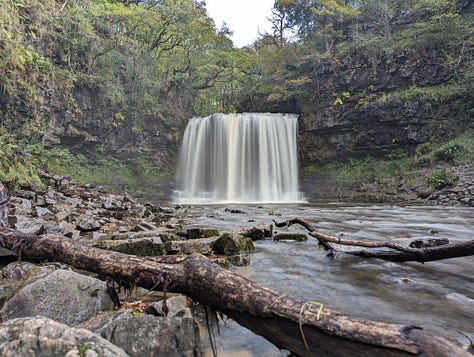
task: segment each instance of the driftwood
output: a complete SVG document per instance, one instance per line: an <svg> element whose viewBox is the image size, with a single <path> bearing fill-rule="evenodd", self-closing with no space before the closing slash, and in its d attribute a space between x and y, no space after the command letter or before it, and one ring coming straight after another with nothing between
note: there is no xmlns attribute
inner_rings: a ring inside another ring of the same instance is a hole
<svg viewBox="0 0 474 357"><path fill-rule="evenodd" d="M445 244L433 247L428 247L416 248L404 246L390 241L365 241L340 238L317 232L315 228L306 221L300 218L296 218L282 222L273 221L277 227L288 227L294 224L299 224L308 230L309 234L320 242L326 249L331 251L331 253L336 252L358 256L379 258L392 261L414 261L423 262L474 255L474 240L457 243ZM367 248L389 248L390 250L339 250L334 247L331 243L343 245L356 246Z"/></svg>
<svg viewBox="0 0 474 357"><path fill-rule="evenodd" d="M22 250L23 259L58 261L120 281L126 281L151 290L162 290L184 294L199 302L225 314L244 326L265 337L277 346L302 356L405 356L409 355L428 356L468 356L467 352L444 339L413 326L377 322L346 316L316 302L300 302L276 291L260 286L245 278L220 267L201 255L194 254L178 260L170 260L174 263L160 263L147 259L90 247L61 236L50 234L34 237L27 237L15 231L0 230L0 242L5 248Z"/></svg>

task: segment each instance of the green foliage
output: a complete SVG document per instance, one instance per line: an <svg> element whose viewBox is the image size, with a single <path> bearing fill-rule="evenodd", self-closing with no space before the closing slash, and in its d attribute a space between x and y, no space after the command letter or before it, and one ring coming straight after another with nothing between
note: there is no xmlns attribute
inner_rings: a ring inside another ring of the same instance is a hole
<svg viewBox="0 0 474 357"><path fill-rule="evenodd" d="M326 176L331 182L344 185L358 185L362 183L380 182L399 177L408 177L409 173L418 170L422 166L428 170L435 170L426 177L429 184L435 188L451 187L456 184L457 179L448 165L471 165L474 161L474 129L468 129L456 138L440 146L430 142L418 145L413 155L402 151L395 151L382 158L367 157L359 159L351 159L343 163L334 163L323 165L308 165L302 168L301 176L306 177L316 174ZM440 162L447 166L440 170L435 165Z"/></svg>
<svg viewBox="0 0 474 357"><path fill-rule="evenodd" d="M466 130L456 138L447 142L440 146L430 142L418 145L416 149L414 158L416 165L423 163L427 163L430 165L441 162L455 165L472 164L474 161L474 129L471 128Z"/></svg>
<svg viewBox="0 0 474 357"><path fill-rule="evenodd" d="M454 173L453 171L446 168L444 168L441 170L432 172L426 178L429 185L436 189L442 189L447 187L451 187L455 186L459 179Z"/></svg>
<svg viewBox="0 0 474 357"><path fill-rule="evenodd" d="M317 172L318 172L318 167L315 165L304 165L300 170L300 174L303 178L308 177Z"/></svg>
<svg viewBox="0 0 474 357"><path fill-rule="evenodd" d="M350 93L346 91L343 91L335 100L333 103L333 105L343 105L345 100L349 99L350 97Z"/></svg>
<svg viewBox="0 0 474 357"><path fill-rule="evenodd" d="M414 85L406 89L402 89L382 94L382 96L377 100L380 102L385 102L389 101L397 103L402 103L411 100L411 101L416 100L425 103L438 103L445 102L451 99L465 95L469 93L470 89L469 87L459 83L450 84L426 87L419 87Z"/></svg>
<svg viewBox="0 0 474 357"><path fill-rule="evenodd" d="M449 162L453 163L461 158L464 151L464 149L461 145L457 144L448 144L435 151L434 155L436 159L440 161Z"/></svg>
<svg viewBox="0 0 474 357"><path fill-rule="evenodd" d="M90 350L92 350L92 347L89 345L86 344L78 346L78 352L77 352L79 357L83 357L87 355L87 351Z"/></svg>
<svg viewBox="0 0 474 357"><path fill-rule="evenodd" d="M15 188L22 184L33 183L40 185L40 180L36 172L36 167L28 152L22 149L23 145L18 141L14 139L5 132L0 129L0 182L7 183L12 187Z"/></svg>
<svg viewBox="0 0 474 357"><path fill-rule="evenodd" d="M66 120L85 115L82 99L88 104L92 102L95 116L102 126L125 130L135 128L136 133L147 136L166 126L171 133L178 130L184 125L179 119L189 118L193 114L194 106L201 112L211 112L217 110L232 111L235 106L235 94L243 75L241 68L246 55L233 49L228 32L217 30L207 14L203 3L190 0L164 0L154 4L108 0L69 1L58 3L53 0L19 0L0 2L0 89L5 99L0 109L1 126L24 134L45 135L54 119Z"/></svg>
<svg viewBox="0 0 474 357"><path fill-rule="evenodd" d="M133 159L126 161L111 158L99 153L92 157L86 157L85 155L71 152L69 149L57 146L47 150L40 143L28 146L27 151L32 157L32 169L36 171L36 167L41 167L55 173L68 176L75 182L79 184L91 183L104 185L113 191L117 190L121 191L126 190L139 196L144 195L148 197L163 196L165 192L157 192L157 185L166 185L169 181L172 173L168 170L162 167L158 167L143 156L138 155Z"/></svg>
<svg viewBox="0 0 474 357"><path fill-rule="evenodd" d="M410 159L403 154L399 154L400 157L381 159L370 157L359 159L351 159L345 163L330 164L325 168L326 172L325 172L332 181L341 184L346 184L350 185L362 183L371 182L378 180L382 180L394 177L399 173L407 171L411 163Z"/></svg>

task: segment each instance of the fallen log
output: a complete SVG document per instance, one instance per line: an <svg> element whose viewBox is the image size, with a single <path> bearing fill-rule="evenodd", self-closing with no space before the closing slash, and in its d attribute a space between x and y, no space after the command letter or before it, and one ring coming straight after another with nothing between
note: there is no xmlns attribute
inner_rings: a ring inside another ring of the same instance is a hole
<svg viewBox="0 0 474 357"><path fill-rule="evenodd" d="M306 221L299 218L295 218L290 220L282 222L273 221L277 227L288 227L294 224L299 224L308 230L309 234L320 242L325 248L335 252L364 257L378 258L391 261L396 261L400 262L407 261L412 261L425 262L474 255L474 240L466 241L457 243L445 244L437 246L416 248L404 246L390 241L366 241L340 238L318 232L315 228ZM343 245L358 246L368 248L388 248L392 250L337 250L331 243Z"/></svg>
<svg viewBox="0 0 474 357"><path fill-rule="evenodd" d="M0 241L4 248L21 250L23 259L58 261L112 278L117 281L126 281L147 289L160 290L184 294L199 302L225 314L244 326L263 336L279 347L301 356L402 356L414 355L423 356L469 356L463 349L444 339L414 326L376 322L344 315L317 302L300 302L276 291L260 286L245 278L220 267L201 255L195 254L186 257L182 260L176 260L174 264L155 262L151 260L91 247L57 235L49 234L33 237L26 236L16 231L0 230Z"/></svg>

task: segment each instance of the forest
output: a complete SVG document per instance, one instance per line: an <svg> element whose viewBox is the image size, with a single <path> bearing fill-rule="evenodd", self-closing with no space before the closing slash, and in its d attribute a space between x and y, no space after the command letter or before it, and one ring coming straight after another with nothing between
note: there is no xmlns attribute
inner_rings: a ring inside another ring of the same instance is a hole
<svg viewBox="0 0 474 357"><path fill-rule="evenodd" d="M207 13L205 1L130 1L10 0L0 3L0 119L1 141L0 178L17 184L36 178L33 167L49 165L51 170L72 176L76 181L125 184L169 182L184 128L189 118L220 112L289 112L300 114L299 149L303 176L311 178L313 174L325 174L335 182L371 181L379 177L359 177L359 171L386 171L386 166L396 166L389 174L395 175L422 161L432 163L441 144L457 164L468 162L472 156L472 92L473 20L472 1L436 0L339 1L333 0L277 0L272 10L272 30L247 47L235 48L230 38L231 32L225 25L218 29ZM386 117L392 118L386 125L376 124ZM347 179L341 171L352 172ZM109 172L118 173L113 181Z"/></svg>

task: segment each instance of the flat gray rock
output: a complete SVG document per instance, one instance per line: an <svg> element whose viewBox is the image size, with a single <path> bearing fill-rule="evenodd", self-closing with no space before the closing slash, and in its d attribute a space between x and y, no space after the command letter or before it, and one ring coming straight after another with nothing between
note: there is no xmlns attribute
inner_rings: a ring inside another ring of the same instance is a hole
<svg viewBox="0 0 474 357"><path fill-rule="evenodd" d="M113 303L106 289L106 284L100 280L70 271L61 269L56 271L25 286L14 294L4 305L0 311L0 318L4 321L15 318L40 315L68 325L74 325L86 320L96 315L99 311L112 309Z"/></svg>
<svg viewBox="0 0 474 357"><path fill-rule="evenodd" d="M97 335L87 330L70 327L47 318L43 317L30 317L13 319L0 324L0 355L4 357L22 357L26 356L45 357L76 357L80 356L95 357L126 357L127 355L123 350Z"/></svg>

